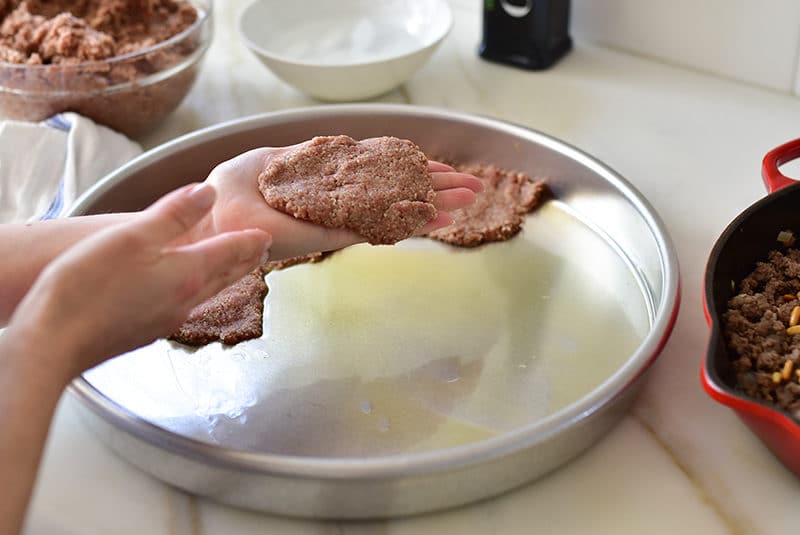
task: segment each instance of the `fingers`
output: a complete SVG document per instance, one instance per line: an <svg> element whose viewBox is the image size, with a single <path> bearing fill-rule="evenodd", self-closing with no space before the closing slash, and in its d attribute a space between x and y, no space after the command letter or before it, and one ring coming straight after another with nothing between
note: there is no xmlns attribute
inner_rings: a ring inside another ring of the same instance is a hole
<svg viewBox="0 0 800 535"><path fill-rule="evenodd" d="M420 229L417 233L417 235L424 235L429 233L440 228L450 225L453 221L452 217L446 212L439 212L434 219L429 222Z"/></svg>
<svg viewBox="0 0 800 535"><path fill-rule="evenodd" d="M165 244L183 235L198 223L210 210L216 198L216 194L213 187L205 183L189 185L172 192L163 197L144 211L139 224L140 230L157 243Z"/></svg>
<svg viewBox="0 0 800 535"><path fill-rule="evenodd" d="M450 225L453 221L452 217L447 212L464 208L475 202L476 194L482 192L484 188L482 181L473 175L457 172L447 165L437 162L429 161L429 169L432 174L432 183L436 194L433 202L439 212L435 218L420 229L418 234L423 235L443 227Z"/></svg>
<svg viewBox="0 0 800 535"><path fill-rule="evenodd" d="M448 165L437 161L429 160L428 165L428 170L430 173L445 172L454 172L455 169Z"/></svg>
<svg viewBox="0 0 800 535"><path fill-rule="evenodd" d="M260 147L246 152L223 163L221 168L234 177L251 180L258 176L261 172L268 164L271 159L288 151L291 147L281 147L277 148L269 147Z"/></svg>
<svg viewBox="0 0 800 535"><path fill-rule="evenodd" d="M454 188L466 188L471 190L476 193L483 191L484 187L482 181L470 174L455 172L436 172L432 174L432 183L434 191L439 191Z"/></svg>
<svg viewBox="0 0 800 535"><path fill-rule="evenodd" d="M474 191L466 188L457 188L453 189L449 189L437 192L434 199L433 203L437 210L444 211L449 211L463 208L471 204L475 201L476 195Z"/></svg>
<svg viewBox="0 0 800 535"><path fill-rule="evenodd" d="M268 233L255 229L224 233L202 241L174 249L168 254L176 256L176 261L183 269L195 271L198 287L189 289L189 293L194 295L197 303L217 293L267 261L272 239Z"/></svg>
<svg viewBox="0 0 800 535"><path fill-rule="evenodd" d="M365 241L363 237L351 231L338 228L330 228L293 218L287 214L275 213L272 217L273 225L271 225L275 230L275 241L270 251L270 260L281 260L307 254L313 251L329 251L336 250Z"/></svg>

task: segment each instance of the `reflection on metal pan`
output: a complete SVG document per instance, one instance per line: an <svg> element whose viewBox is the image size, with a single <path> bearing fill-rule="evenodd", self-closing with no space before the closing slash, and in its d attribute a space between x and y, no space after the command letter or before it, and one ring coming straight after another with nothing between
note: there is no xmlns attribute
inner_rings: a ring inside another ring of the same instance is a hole
<svg viewBox="0 0 800 535"><path fill-rule="evenodd" d="M70 389L85 404L88 423L111 448L140 468L181 488L241 507L299 516L361 518L406 515L465 503L507 490L552 470L590 446L620 418L638 390L642 374L659 353L672 327L678 307L678 270L674 252L661 222L644 199L622 178L594 159L546 135L497 121L428 108L385 105L350 105L296 110L243 119L194 133L151 151L109 177L80 200L73 213L139 209L176 186L203 176L217 163L254 146L291 144L316 135L344 133L359 138L389 134L414 140L428 154L454 161L490 163L547 178L556 198L528 217L523 233L507 242L464 251L423 239L410 239L395 247L358 246L339 252L323 262L269 274L264 337L227 348L216 343L195 351L162 340L85 373Z"/></svg>

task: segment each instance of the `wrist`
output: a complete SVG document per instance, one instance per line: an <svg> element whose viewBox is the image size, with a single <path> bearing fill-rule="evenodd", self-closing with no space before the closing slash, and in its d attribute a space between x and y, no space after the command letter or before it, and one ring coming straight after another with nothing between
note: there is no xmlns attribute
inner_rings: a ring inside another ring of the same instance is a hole
<svg viewBox="0 0 800 535"><path fill-rule="evenodd" d="M82 370L78 364L80 350L69 330L48 328L54 323L44 318L29 317L13 317L10 324L0 336L0 358L17 372L27 375L40 375L55 386L64 387Z"/></svg>
<svg viewBox="0 0 800 535"><path fill-rule="evenodd" d="M29 329L11 325L0 334L0 368L5 377L19 384L29 384L41 393L52 392L56 399L76 375L73 364L74 359L66 348L62 348L58 341L52 341L42 334Z"/></svg>

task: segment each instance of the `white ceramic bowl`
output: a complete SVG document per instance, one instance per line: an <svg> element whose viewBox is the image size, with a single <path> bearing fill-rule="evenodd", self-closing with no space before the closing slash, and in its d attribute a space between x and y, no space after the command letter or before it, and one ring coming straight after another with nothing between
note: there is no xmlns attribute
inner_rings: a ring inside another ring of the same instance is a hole
<svg viewBox="0 0 800 535"><path fill-rule="evenodd" d="M326 101L351 101L373 97L389 91L406 81L430 56L452 27L452 14L446 0L293 0L289 2L274 0L255 0L242 11L239 21L239 30L246 44L259 59L280 78L307 94Z"/></svg>

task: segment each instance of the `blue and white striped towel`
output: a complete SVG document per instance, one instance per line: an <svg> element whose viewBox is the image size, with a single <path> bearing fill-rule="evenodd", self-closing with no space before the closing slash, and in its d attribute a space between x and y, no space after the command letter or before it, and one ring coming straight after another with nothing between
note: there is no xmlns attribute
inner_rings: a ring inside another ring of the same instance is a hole
<svg viewBox="0 0 800 535"><path fill-rule="evenodd" d="M62 113L39 123L24 122L7 120L0 122L0 223L21 222L62 217L79 195L108 173L141 153L141 147L121 134L74 113Z"/></svg>

